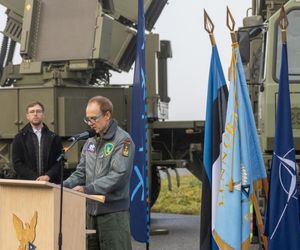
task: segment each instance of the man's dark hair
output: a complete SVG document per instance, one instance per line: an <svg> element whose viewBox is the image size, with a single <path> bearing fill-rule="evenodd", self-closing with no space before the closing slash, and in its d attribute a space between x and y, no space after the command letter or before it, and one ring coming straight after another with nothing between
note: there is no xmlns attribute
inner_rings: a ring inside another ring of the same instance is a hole
<svg viewBox="0 0 300 250"><path fill-rule="evenodd" d="M28 113L28 109L37 105L39 105L44 113L45 108L44 110L44 106L41 102L37 101L35 101L30 103L29 103L26 108L26 113Z"/></svg>

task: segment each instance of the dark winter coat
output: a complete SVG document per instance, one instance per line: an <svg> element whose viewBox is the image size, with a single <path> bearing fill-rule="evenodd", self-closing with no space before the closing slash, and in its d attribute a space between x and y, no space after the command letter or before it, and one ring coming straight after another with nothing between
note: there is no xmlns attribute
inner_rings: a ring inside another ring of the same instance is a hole
<svg viewBox="0 0 300 250"><path fill-rule="evenodd" d="M15 137L13 143L12 155L13 161L13 165L19 179L32 180L36 180L39 176L44 175L48 175L50 178L50 182L59 183L60 181L60 164L56 160L60 155L62 151L62 145L60 137L53 132L49 130L47 126L44 124L42 129L41 144L41 155L42 167L40 173L37 164L38 160L38 152L37 147L38 139L31 126L29 122Z"/></svg>

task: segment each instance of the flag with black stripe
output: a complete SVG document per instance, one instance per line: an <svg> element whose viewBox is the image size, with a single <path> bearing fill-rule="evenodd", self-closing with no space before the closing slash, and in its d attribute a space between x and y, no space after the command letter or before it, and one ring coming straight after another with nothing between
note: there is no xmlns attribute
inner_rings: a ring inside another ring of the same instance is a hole
<svg viewBox="0 0 300 250"><path fill-rule="evenodd" d="M200 245L201 250L219 249L213 239L212 235L214 216L214 205L216 202L216 198L219 180L219 175L221 168L220 151L222 140L222 135L224 131L224 126L226 117L226 113L228 94L228 90L219 56L217 47L213 45L210 66L206 111L204 146L204 153L203 157L204 161L204 167L202 177L202 191L201 214Z"/></svg>

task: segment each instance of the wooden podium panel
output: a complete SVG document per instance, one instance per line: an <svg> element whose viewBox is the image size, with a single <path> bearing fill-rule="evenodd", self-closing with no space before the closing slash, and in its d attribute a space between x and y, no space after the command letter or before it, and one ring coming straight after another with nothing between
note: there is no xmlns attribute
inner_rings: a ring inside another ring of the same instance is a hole
<svg viewBox="0 0 300 250"><path fill-rule="evenodd" d="M22 225L24 230L30 231L31 238L35 234L35 238L33 242L37 250L54 250L58 249L58 242L60 207L60 186L46 182L40 181L6 180L0 178L0 249L19 250L23 250L22 248L18 249L20 242L17 236L16 230L22 233ZM82 250L86 248L85 237L85 213L86 199L87 195L80 194L69 189L64 189L63 200L63 220L62 224L63 242L62 249L67 250ZM34 231L35 217L35 212L37 213L36 220L36 226ZM27 234L24 232L23 237Z"/></svg>

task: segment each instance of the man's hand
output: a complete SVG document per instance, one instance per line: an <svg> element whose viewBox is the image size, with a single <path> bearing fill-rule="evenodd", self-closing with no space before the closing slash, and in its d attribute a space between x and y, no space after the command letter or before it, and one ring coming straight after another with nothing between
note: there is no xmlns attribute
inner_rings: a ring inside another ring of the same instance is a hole
<svg viewBox="0 0 300 250"><path fill-rule="evenodd" d="M84 193L84 186L76 186L72 189L75 191L79 192Z"/></svg>
<svg viewBox="0 0 300 250"><path fill-rule="evenodd" d="M51 178L47 175L43 175L45 176L40 176L35 180L38 181L47 181L47 183L50 179Z"/></svg>

